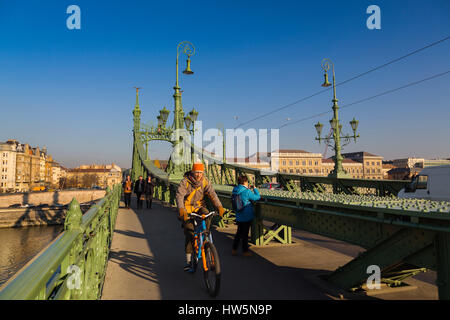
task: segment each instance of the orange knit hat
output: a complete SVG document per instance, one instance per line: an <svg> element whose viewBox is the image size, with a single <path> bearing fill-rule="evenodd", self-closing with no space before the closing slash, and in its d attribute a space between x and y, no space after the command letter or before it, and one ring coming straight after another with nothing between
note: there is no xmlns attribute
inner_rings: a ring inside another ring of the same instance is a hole
<svg viewBox="0 0 450 320"><path fill-rule="evenodd" d="M192 172L204 172L204 167L203 163L194 163L192 168Z"/></svg>

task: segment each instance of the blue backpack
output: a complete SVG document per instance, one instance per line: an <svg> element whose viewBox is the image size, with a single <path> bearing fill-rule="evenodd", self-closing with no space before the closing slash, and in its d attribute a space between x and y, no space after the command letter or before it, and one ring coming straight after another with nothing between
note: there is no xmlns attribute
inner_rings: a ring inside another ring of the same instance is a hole
<svg viewBox="0 0 450 320"><path fill-rule="evenodd" d="M232 201L232 207L233 211L238 212L242 210L244 206L243 202L241 198L240 194L232 194L231 203Z"/></svg>

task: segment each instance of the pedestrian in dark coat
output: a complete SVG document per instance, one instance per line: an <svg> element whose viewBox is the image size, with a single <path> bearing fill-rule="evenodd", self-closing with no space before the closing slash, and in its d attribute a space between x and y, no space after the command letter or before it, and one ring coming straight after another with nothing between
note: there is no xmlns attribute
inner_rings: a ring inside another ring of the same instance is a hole
<svg viewBox="0 0 450 320"><path fill-rule="evenodd" d="M134 193L136 194L137 200L137 209L142 209L142 202L141 197L142 195L145 191L145 181L142 176L139 176L139 178L134 184Z"/></svg>
<svg viewBox="0 0 450 320"><path fill-rule="evenodd" d="M154 191L154 185L151 176L148 176L146 181L145 188L145 194L147 206L148 209L151 209L152 204L152 200Z"/></svg>

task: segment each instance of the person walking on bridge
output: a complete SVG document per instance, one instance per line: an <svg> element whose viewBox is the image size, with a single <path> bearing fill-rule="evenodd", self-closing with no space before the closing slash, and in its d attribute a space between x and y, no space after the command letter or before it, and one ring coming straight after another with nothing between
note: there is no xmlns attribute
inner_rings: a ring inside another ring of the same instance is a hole
<svg viewBox="0 0 450 320"><path fill-rule="evenodd" d="M209 181L204 176L204 167L203 163L194 163L191 171L186 173L181 181L177 190L176 197L177 206L179 215L179 219L183 221L183 226L185 237L185 246L186 260L187 264L183 267L185 271L189 271L191 262L191 257L193 250L192 244L194 235L194 223L189 217L189 213L204 214L208 214L209 210L207 209L204 197L206 194L217 209L220 216L223 216L225 211L218 197ZM211 219L207 219L206 225L208 232L210 228Z"/></svg>
<svg viewBox="0 0 450 320"><path fill-rule="evenodd" d="M233 242L232 249L232 255L236 255L239 244L242 240L242 251L244 256L251 256L251 253L247 250L249 249L248 242L248 235L251 224L254 218L254 210L253 205L250 201L256 201L260 199L260 194L257 188L249 187L248 178L243 175L238 177L238 185L234 187L232 194L234 199L238 195L240 203L239 208L236 213L236 221L238 228Z"/></svg>
<svg viewBox="0 0 450 320"><path fill-rule="evenodd" d="M141 197L145 190L145 181L144 181L142 176L139 176L139 177L138 181L137 179L134 185L134 191L136 195L137 199L137 209L142 209L142 201Z"/></svg>
<svg viewBox="0 0 450 320"><path fill-rule="evenodd" d="M131 181L131 179L130 175L127 175L125 180L122 185L124 194L124 198L125 206L127 209L130 209L131 200L131 196L133 189L133 181Z"/></svg>
<svg viewBox="0 0 450 320"><path fill-rule="evenodd" d="M147 209L151 209L152 204L152 200L154 191L154 185L152 181L152 177L150 176L148 176L146 181L145 188L145 195L146 199Z"/></svg>

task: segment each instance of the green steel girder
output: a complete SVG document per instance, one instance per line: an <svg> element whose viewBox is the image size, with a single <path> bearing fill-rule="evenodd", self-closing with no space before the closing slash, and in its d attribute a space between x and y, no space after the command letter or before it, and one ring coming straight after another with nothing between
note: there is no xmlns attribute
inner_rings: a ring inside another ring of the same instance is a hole
<svg viewBox="0 0 450 320"><path fill-rule="evenodd" d="M381 270L381 278L389 278L389 268L396 267L404 262L406 258L422 250L432 243L435 233L430 231L425 231L409 228L401 228L391 236L385 239L360 255L348 263L344 266L337 269L331 275L327 276L327 280L338 286L349 290L355 287L361 286L368 277L367 268L372 265L378 266ZM383 272L387 272L386 276ZM404 273L407 275L412 273Z"/></svg>
<svg viewBox="0 0 450 320"><path fill-rule="evenodd" d="M224 174L225 180L225 184L236 184L235 175L230 168L222 166L222 169Z"/></svg>
<svg viewBox="0 0 450 320"><path fill-rule="evenodd" d="M300 180L300 190L303 192L309 191L322 193L326 192L325 188L324 187L321 183L312 182L306 177L302 177Z"/></svg>
<svg viewBox="0 0 450 320"><path fill-rule="evenodd" d="M262 222L255 219L252 225L251 232L251 242L257 246L263 246L269 244L273 239L283 244L288 244L292 243L292 228L288 226L284 225L278 225L273 229L266 227Z"/></svg>
<svg viewBox="0 0 450 320"><path fill-rule="evenodd" d="M278 181L284 189L290 192L296 192L300 191L300 187L298 183L295 182L295 180L284 176L285 175L278 175Z"/></svg>

